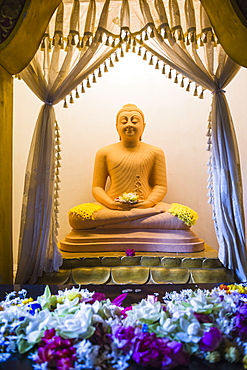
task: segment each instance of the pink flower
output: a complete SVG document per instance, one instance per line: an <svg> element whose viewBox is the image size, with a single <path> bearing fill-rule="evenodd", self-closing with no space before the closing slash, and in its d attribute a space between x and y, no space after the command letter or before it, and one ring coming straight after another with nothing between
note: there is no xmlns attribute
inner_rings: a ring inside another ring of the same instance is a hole
<svg viewBox="0 0 247 370"><path fill-rule="evenodd" d="M122 303L125 298L126 298L127 294L128 293L124 293L120 295L115 298L112 302L112 304L113 304L117 306L121 306Z"/></svg>
<svg viewBox="0 0 247 370"><path fill-rule="evenodd" d="M126 252L126 256L135 256L135 250L131 249L126 249L125 254Z"/></svg>

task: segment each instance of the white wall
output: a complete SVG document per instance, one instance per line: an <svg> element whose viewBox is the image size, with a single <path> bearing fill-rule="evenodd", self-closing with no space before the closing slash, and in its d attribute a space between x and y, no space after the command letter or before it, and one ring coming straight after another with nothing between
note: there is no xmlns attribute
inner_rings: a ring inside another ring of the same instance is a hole
<svg viewBox="0 0 247 370"><path fill-rule="evenodd" d="M63 101L55 107L58 122L61 128L62 156L60 203L60 221L59 240L63 238L70 230L67 218L68 211L71 207L84 202L93 201L91 193L91 184L94 158L96 151L101 147L119 140L115 128L115 117L117 110L127 103L137 104L144 112L147 125L142 141L161 147L166 155L168 179L168 193L165 199L168 202L176 202L188 205L197 211L199 215L199 219L193 230L213 248L218 249L211 213L211 206L207 202L207 163L209 154L206 150L207 144L207 119L211 102L211 93L205 92L204 101L193 96L193 92L187 92L172 80L168 79L152 66L134 54L130 53L123 58L89 89L67 109L63 109ZM19 228L25 167L32 134L41 103L28 88L23 81L15 80L14 140L14 249L16 258L17 252ZM246 69L242 69L238 75L227 88L227 96L232 113L238 138L242 164L242 171L245 188L247 186L246 135L246 126L245 117L247 116L246 97L247 73Z"/></svg>

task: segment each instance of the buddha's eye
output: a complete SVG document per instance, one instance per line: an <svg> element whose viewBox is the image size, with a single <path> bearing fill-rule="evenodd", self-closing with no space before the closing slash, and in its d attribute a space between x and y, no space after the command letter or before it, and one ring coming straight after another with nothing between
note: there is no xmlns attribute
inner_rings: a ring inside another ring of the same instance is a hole
<svg viewBox="0 0 247 370"><path fill-rule="evenodd" d="M123 117L121 118L120 119L120 123L125 124L129 121L128 120L127 117Z"/></svg>
<svg viewBox="0 0 247 370"><path fill-rule="evenodd" d="M135 116L131 117L131 121L134 125L135 124L139 122L139 117Z"/></svg>

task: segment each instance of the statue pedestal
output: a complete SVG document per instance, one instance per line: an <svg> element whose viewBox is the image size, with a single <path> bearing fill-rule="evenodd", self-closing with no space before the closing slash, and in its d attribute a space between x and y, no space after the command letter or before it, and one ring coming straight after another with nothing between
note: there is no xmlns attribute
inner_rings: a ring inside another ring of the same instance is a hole
<svg viewBox="0 0 247 370"><path fill-rule="evenodd" d="M140 229L136 230L130 229L116 229L96 228L98 229L78 230L71 229L73 230L60 242L60 249L65 252L81 252L124 251L130 248L136 251L149 252L167 252L176 253L174 252L184 253L199 252L204 250L204 241L197 236L192 230L144 230Z"/></svg>

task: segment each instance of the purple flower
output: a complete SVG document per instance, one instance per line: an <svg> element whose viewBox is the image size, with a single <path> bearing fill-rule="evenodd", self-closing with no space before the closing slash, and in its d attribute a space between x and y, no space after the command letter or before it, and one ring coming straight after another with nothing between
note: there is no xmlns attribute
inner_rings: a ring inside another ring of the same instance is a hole
<svg viewBox="0 0 247 370"><path fill-rule="evenodd" d="M222 335L218 328L214 328L216 327L211 327L209 331L205 332L199 343L200 349L206 352L210 352L215 350L220 344L222 339Z"/></svg>
<svg viewBox="0 0 247 370"><path fill-rule="evenodd" d="M239 336L241 340L246 341L247 341L247 304L245 303L240 306L239 307L235 317L235 327L234 331L236 336Z"/></svg>
<svg viewBox="0 0 247 370"><path fill-rule="evenodd" d="M126 249L125 254L126 252L126 256L135 256L135 250L131 249Z"/></svg>
<svg viewBox="0 0 247 370"><path fill-rule="evenodd" d="M171 369L180 365L187 365L189 362L189 355L184 351L181 343L168 341L170 340L166 338L157 338L154 333L142 333L134 340L133 352L132 357L134 361L144 367L150 366L162 368L163 370L167 369Z"/></svg>
<svg viewBox="0 0 247 370"><path fill-rule="evenodd" d="M209 316L205 314L195 312L193 313L196 318L199 322L200 323L210 323L212 322Z"/></svg>
<svg viewBox="0 0 247 370"><path fill-rule="evenodd" d="M129 352L132 347L132 341L135 337L135 328L131 326L126 327L122 326L117 326L117 325L112 328L112 333L111 337L114 338L116 338L118 341L118 348L123 350L125 353Z"/></svg>

